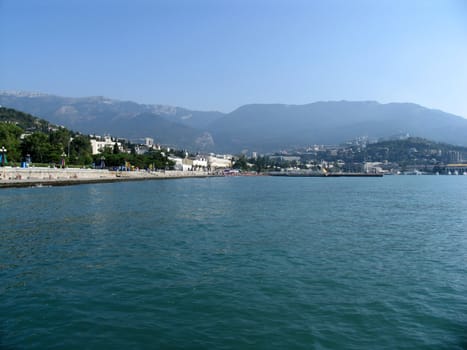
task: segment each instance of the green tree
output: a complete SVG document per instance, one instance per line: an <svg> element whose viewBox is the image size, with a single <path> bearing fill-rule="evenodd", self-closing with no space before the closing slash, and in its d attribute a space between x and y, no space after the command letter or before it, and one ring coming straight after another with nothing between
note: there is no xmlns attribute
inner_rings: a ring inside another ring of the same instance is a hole
<svg viewBox="0 0 467 350"><path fill-rule="evenodd" d="M244 171L248 170L248 166L246 157L243 155L242 155L237 159L236 159L233 165L234 170L235 169L239 169L243 171Z"/></svg>
<svg viewBox="0 0 467 350"><path fill-rule="evenodd" d="M69 163L75 164L86 165L92 163L93 160L92 155L92 149L89 137L82 135L76 135L71 142L70 147L70 156Z"/></svg>
<svg viewBox="0 0 467 350"><path fill-rule="evenodd" d="M7 158L9 162L17 162L21 160L20 137L22 133L22 129L17 126L13 124L8 123L0 122L0 147L5 147L7 150Z"/></svg>
<svg viewBox="0 0 467 350"><path fill-rule="evenodd" d="M120 152L120 150L117 142L116 141L113 147L113 154L119 154Z"/></svg>
<svg viewBox="0 0 467 350"><path fill-rule="evenodd" d="M70 143L71 136L71 132L68 130L64 128L59 128L59 129L50 133L49 136L50 143L53 145L59 146L66 154L67 151L69 141Z"/></svg>
<svg viewBox="0 0 467 350"><path fill-rule="evenodd" d="M23 140L21 144L21 148L23 156L27 156L25 155L29 153L33 162L46 163L54 160L52 158L50 155L51 147L49 140L48 135L42 132L36 132L32 134L27 136Z"/></svg>
<svg viewBox="0 0 467 350"><path fill-rule="evenodd" d="M166 167L173 168L174 164L173 162L169 160L167 156L166 156L160 151L156 150L152 150L143 155L143 160L144 158L143 164L138 167L143 168L165 169Z"/></svg>

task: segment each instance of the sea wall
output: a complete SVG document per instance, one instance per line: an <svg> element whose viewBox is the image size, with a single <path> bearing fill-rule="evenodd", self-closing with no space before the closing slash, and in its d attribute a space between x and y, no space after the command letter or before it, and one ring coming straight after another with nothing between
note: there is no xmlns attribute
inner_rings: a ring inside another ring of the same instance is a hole
<svg viewBox="0 0 467 350"><path fill-rule="evenodd" d="M81 169L67 168L63 169L39 167L23 168L14 168L4 167L0 169L0 179L4 181L39 180L59 180L82 179L90 179L109 178L113 175L107 170Z"/></svg>
<svg viewBox="0 0 467 350"><path fill-rule="evenodd" d="M63 169L57 168L35 167L28 168L6 167L0 168L0 187L21 187L39 185L65 185L82 183L103 182L124 181L154 179L174 178L195 177L203 177L210 176L209 173L201 171L157 171L153 172L143 171L112 171L106 170L67 168Z"/></svg>

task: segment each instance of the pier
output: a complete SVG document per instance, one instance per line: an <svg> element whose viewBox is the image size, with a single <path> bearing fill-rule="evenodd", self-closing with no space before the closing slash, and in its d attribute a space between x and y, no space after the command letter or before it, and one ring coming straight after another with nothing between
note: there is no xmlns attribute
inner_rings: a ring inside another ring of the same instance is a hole
<svg viewBox="0 0 467 350"><path fill-rule="evenodd" d="M269 175L272 176L296 177L383 177L383 174L377 173L362 173L364 172L356 173L332 173L312 172L308 172L304 171L302 172L298 171L294 172L293 171L289 172L270 172Z"/></svg>

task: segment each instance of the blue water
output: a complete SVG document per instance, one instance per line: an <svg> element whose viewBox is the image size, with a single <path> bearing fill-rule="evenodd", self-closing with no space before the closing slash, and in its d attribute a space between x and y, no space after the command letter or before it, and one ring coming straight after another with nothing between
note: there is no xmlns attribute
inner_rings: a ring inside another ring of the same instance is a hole
<svg viewBox="0 0 467 350"><path fill-rule="evenodd" d="M391 349L467 349L467 176L390 176L382 178L280 178L274 177L183 179L46 188L5 189L0 191L0 349Z"/></svg>

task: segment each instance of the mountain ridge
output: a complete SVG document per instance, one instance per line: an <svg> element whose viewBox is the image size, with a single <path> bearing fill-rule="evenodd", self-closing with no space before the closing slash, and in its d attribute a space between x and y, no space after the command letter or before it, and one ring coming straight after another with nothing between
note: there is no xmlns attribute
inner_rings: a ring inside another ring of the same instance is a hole
<svg viewBox="0 0 467 350"><path fill-rule="evenodd" d="M467 145L467 119L435 109L430 109L414 103L406 102L400 103L396 102L382 103L375 101L319 101L301 105L276 103L266 104L253 103L241 106L229 113L213 111L194 111L181 107L159 104L140 104L135 102L112 99L101 96L85 97L63 97L49 94L20 92L12 93L0 91L0 104L38 116L54 123L87 133L107 133L124 138L153 137L157 142L200 151L238 152L243 150L267 152L313 144L337 144L362 136L377 139L399 134L407 134L453 144Z"/></svg>

